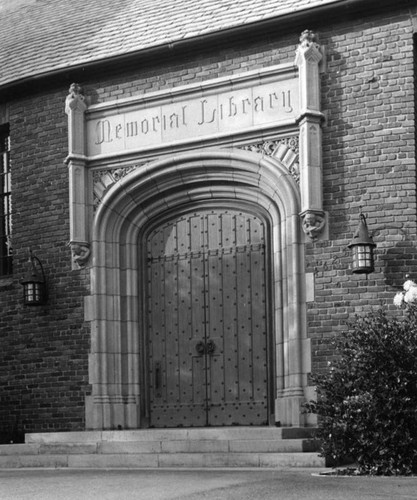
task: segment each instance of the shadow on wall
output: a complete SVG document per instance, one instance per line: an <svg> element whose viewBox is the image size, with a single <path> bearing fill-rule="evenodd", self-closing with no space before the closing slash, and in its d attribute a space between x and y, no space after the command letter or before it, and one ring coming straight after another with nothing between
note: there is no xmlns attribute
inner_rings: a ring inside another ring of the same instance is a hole
<svg viewBox="0 0 417 500"><path fill-rule="evenodd" d="M0 445L3 444L24 443L25 434L19 423L17 419L12 427L7 427L7 426L0 428Z"/></svg>
<svg viewBox="0 0 417 500"><path fill-rule="evenodd" d="M387 286L398 289L402 288L404 281L408 278L417 280L417 249L413 240L405 232L401 227L397 228L386 228L382 230L378 230L374 232L374 240L377 245L375 254L377 267L379 267L384 275L385 282Z"/></svg>

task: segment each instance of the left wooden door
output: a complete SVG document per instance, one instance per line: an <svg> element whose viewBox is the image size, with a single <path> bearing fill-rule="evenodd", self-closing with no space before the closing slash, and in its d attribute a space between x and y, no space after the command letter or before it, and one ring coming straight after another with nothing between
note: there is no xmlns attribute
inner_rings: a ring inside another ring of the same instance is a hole
<svg viewBox="0 0 417 500"><path fill-rule="evenodd" d="M180 217L155 229L147 238L148 270L148 314L150 393L150 425L156 427L201 426L206 425L206 358L198 353L198 346L204 337L205 320L204 301L204 261L201 241L197 232L189 233L190 218Z"/></svg>

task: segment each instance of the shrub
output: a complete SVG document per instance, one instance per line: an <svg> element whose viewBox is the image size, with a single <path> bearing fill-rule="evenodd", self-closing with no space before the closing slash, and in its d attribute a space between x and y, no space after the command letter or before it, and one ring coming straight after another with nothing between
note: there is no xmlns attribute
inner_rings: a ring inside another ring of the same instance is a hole
<svg viewBox="0 0 417 500"><path fill-rule="evenodd" d="M318 436L322 444L322 455L340 465L347 456L356 462L360 473L380 475L405 475L417 473L417 306L409 301L402 319L389 317L383 309L371 313L366 317L357 317L343 338L333 340L338 360L331 364L328 373L314 376L313 380L317 386L317 400L306 404L307 411L318 414ZM396 295L396 304L400 305L400 298Z"/></svg>

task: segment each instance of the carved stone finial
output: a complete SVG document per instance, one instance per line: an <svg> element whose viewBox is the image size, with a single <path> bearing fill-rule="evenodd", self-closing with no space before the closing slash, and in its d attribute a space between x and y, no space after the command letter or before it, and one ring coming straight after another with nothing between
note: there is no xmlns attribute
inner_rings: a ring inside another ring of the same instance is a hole
<svg viewBox="0 0 417 500"><path fill-rule="evenodd" d="M77 83L72 83L69 89L69 93L66 99L66 103L65 110L68 115L71 110L75 110L77 109L83 111L86 109L85 97L83 92L83 88Z"/></svg>
<svg viewBox="0 0 417 500"><path fill-rule="evenodd" d="M298 66L302 65L304 61L309 61L319 63L323 57L321 48L318 42L318 38L317 34L310 30L305 30L301 35L299 39L300 43L297 48L296 54L296 58L295 62Z"/></svg>
<svg viewBox="0 0 417 500"><path fill-rule="evenodd" d="M72 83L70 86L69 90L69 94L75 97L81 95L82 97L84 93L83 90L82 86L77 83Z"/></svg>
<svg viewBox="0 0 417 500"><path fill-rule="evenodd" d="M323 230L325 226L326 220L324 212L311 210L308 210L301 214L303 230L308 237L313 241L317 239Z"/></svg>
<svg viewBox="0 0 417 500"><path fill-rule="evenodd" d="M74 243L70 243L72 254L73 261L80 267L85 267L89 259L91 252L90 248L88 244Z"/></svg>
<svg viewBox="0 0 417 500"><path fill-rule="evenodd" d="M301 33L300 39L299 37L300 44L301 46L306 47L311 46L309 45L315 44L317 47L319 44L318 35L314 32L311 30L306 30Z"/></svg>

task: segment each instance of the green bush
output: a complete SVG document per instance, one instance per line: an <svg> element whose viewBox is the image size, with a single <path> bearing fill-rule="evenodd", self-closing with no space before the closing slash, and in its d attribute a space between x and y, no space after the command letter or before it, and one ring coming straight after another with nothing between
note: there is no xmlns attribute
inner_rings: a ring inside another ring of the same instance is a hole
<svg viewBox="0 0 417 500"><path fill-rule="evenodd" d="M381 475L407 475L417 473L417 305L408 305L405 315L400 319L390 317L382 310L374 312L363 318L357 317L344 337L333 341L338 356L336 362L330 364L329 373L313 376L317 388L317 401L305 404L307 411L318 415L318 436L322 444L322 455L337 465L343 462L348 457L357 464L359 473Z"/></svg>

